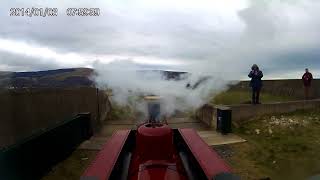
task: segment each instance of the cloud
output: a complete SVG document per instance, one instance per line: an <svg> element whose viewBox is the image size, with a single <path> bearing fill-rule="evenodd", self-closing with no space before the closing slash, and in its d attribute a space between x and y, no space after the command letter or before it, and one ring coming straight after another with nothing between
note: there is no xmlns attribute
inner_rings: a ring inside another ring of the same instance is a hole
<svg viewBox="0 0 320 180"><path fill-rule="evenodd" d="M5 71L31 71L35 70L52 69L62 68L64 67L60 65L53 61L46 61L37 57L27 57L23 55L8 53L10 52L0 51L0 70Z"/></svg>
<svg viewBox="0 0 320 180"><path fill-rule="evenodd" d="M166 1L168 0L150 2L145 0L123 1L89 1L85 0L57 2L53 1L31 1L13 0L13 1L0 1L0 20L1 24L0 39L14 42L19 44L23 43L32 47L46 48L57 55L63 55L63 60L57 62L57 58L47 58L48 53L36 57L14 52L3 48L0 53L10 54L12 59L24 61L24 63L35 60L48 65L48 67L40 66L33 66L34 62L30 62L30 69L38 70L38 68L47 69L57 66L61 67L76 66L91 66L96 59L103 59L107 62L119 59L129 59L146 63L148 67L153 64L157 67L163 65L170 68L172 61L172 69L178 69L176 65L186 63L187 65L178 68L194 72L200 72L214 74L226 72L234 78L245 77L247 69L253 63L258 63L264 69L271 73L273 77L277 77L277 70L271 71L275 67L295 71L306 66L317 66L316 61L305 61L306 52L318 51L319 43L319 14L318 10L320 3L314 0L294 1L253 1L241 0L237 1L203 0L199 2L189 1ZM55 7L59 9L59 15L55 17L9 17L9 10L13 7ZM68 17L65 12L68 7L99 7L102 14L98 17ZM73 58L64 58L69 53L79 60L75 63L71 62ZM24 70L17 66L12 62L10 66L11 70ZM296 65L291 69L287 68L293 61ZM7 60L0 59L0 63L9 64ZM295 54L296 60L292 60L291 54Z"/></svg>

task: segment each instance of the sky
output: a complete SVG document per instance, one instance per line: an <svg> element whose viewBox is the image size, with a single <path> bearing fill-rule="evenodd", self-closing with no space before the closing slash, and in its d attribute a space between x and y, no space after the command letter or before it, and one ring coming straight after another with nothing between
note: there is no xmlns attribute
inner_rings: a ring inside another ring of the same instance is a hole
<svg viewBox="0 0 320 180"><path fill-rule="evenodd" d="M32 71L74 67L88 67L100 69L96 66L106 67L109 63L130 66L135 68L146 69L163 69L178 70L211 75L229 79L245 79L253 63L258 64L263 71L266 79L293 78L300 78L307 66L316 78L320 76L320 45L320 2L316 0L192 0L102 0L53 1L49 0L1 0L0 5L0 71ZM10 16L10 8L58 8L58 15L54 17L44 17ZM81 8L79 7L100 8L100 15L92 17L67 16L66 12L67 8Z"/></svg>

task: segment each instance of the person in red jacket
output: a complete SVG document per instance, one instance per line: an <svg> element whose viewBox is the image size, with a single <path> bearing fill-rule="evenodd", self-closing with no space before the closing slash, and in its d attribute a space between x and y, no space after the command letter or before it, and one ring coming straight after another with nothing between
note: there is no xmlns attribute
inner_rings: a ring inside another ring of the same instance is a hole
<svg viewBox="0 0 320 180"><path fill-rule="evenodd" d="M313 79L313 77L311 73L309 71L307 67L305 70L304 76L303 74L302 78L304 86L305 98L305 99L309 99L310 91L311 83Z"/></svg>

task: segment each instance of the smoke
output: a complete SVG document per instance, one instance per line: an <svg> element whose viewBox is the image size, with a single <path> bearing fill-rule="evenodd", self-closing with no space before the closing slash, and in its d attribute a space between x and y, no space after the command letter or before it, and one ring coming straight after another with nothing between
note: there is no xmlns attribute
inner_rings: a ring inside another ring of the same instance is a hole
<svg viewBox="0 0 320 180"><path fill-rule="evenodd" d="M226 87L226 82L223 80L218 80L217 77L211 77L200 82L201 78L206 78L200 74L184 74L180 75L181 79L180 80L168 79L163 74L158 71L148 70L142 68L129 60L124 60L120 61L116 61L108 64L104 64L98 61L93 65L97 73L95 80L99 88L106 89L112 89L112 100L121 105L130 105L134 108L142 112L146 113L146 102L140 99L145 96L152 95L160 96L161 106L161 113L168 115L172 114L177 110L184 111L196 108L209 101L210 96L222 90Z"/></svg>
<svg viewBox="0 0 320 180"><path fill-rule="evenodd" d="M139 12L136 17L127 18L134 21L135 31L139 33L141 25L147 22L159 29L147 27L140 41L133 35L131 42L137 46L137 51L142 52L150 50L151 54L169 62L172 57L184 63L167 67L171 69L186 71L190 73L185 79L179 81L165 80L158 72L138 73L142 68L136 64L132 60L139 59L132 56L131 60L124 60L115 61L109 64L104 64L98 61L93 66L99 75L95 79L98 86L102 88L108 87L112 89L114 94L113 99L120 104L127 104L129 99L133 96L154 94L161 96L164 103L164 112L170 114L175 110L181 110L194 109L208 102L212 96L224 90L235 80L244 79L253 63L257 63L265 73L267 77L278 78L297 75L298 69L312 64L319 67L319 63L312 60L319 54L314 54L319 44L318 39L320 35L318 19L320 15L316 9L320 7L320 3L312 0L300 1L277 1L241 1L243 5L231 10L227 8L222 11L213 12L202 6L188 7L187 11L183 8L175 7L168 8L165 4L153 12L145 11L142 20ZM207 76L211 77L194 89L185 87L188 83L193 84ZM147 52L144 58L148 59L149 54ZM168 18L166 22L160 16ZM269 75L273 72L277 72L277 75ZM165 33L158 34L162 29ZM187 12L192 10L192 16ZM121 17L127 17L123 13ZM150 48L154 46L159 49ZM145 35L150 32L149 36Z"/></svg>

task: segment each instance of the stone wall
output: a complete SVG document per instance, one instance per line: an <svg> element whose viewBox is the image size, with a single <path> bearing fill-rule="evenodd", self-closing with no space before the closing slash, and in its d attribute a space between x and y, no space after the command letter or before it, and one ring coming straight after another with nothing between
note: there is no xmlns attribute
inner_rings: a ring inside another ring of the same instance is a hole
<svg viewBox="0 0 320 180"><path fill-rule="evenodd" d="M92 126L96 132L97 131L101 122L106 118L107 114L110 110L110 103L106 94L102 91L100 91L95 88L77 88L75 89L26 89L10 90L6 89L0 90L0 111L1 115L0 128L0 147L8 145L28 136L39 129L46 128L66 119L68 119L82 112L91 112Z"/></svg>

